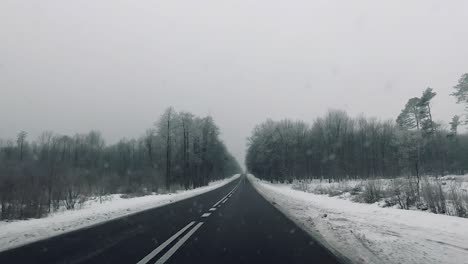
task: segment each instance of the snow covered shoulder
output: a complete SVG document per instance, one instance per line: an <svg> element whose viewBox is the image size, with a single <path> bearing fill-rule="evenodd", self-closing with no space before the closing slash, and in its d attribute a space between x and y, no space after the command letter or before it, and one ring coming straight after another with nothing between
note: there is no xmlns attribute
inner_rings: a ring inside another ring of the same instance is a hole
<svg viewBox="0 0 468 264"><path fill-rule="evenodd" d="M441 263L456 264L468 263L468 219L444 215L440 215L423 212L380 207L375 204L361 204L342 199L293 190L289 184L272 184L258 179L249 174L249 179L258 191L268 200L274 204L307 231L329 246L333 251L337 251L356 263L414 263L437 264Z"/></svg>
<svg viewBox="0 0 468 264"><path fill-rule="evenodd" d="M0 221L0 251L2 251L36 241L100 223L124 216L150 209L192 197L221 187L238 178L241 175L234 175L233 177L217 181L212 182L207 186L185 191L181 191L174 193L154 195L150 195L128 199L124 199L118 194L111 195L107 201L99 203L98 199L87 201L83 209L53 213L47 217L38 219L21 220L9 222Z"/></svg>

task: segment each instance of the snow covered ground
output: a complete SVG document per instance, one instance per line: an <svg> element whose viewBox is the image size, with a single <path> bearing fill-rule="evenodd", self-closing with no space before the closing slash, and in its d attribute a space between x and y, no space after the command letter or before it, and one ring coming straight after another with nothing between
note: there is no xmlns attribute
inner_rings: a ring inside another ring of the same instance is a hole
<svg viewBox="0 0 468 264"><path fill-rule="evenodd" d="M339 195L355 188L358 188L365 184L366 180L356 180L352 179L338 182L333 181L329 183L326 179L321 181L318 179L312 179L308 180L294 180L293 184L296 190L299 190L316 194L332 194ZM446 175L438 178L443 185L442 187L447 193L452 185L456 185L461 191L468 192L468 175ZM394 179L378 179L379 182L383 190L387 190L392 188L392 180L407 180L406 176ZM436 179L433 177L428 177L428 179L432 180ZM415 179L417 177L411 177ZM342 196L341 198L346 198Z"/></svg>
<svg viewBox="0 0 468 264"><path fill-rule="evenodd" d="M263 196L333 251L341 253L355 263L390 263L439 264L443 263L468 264L468 219L464 218L391 208L382 208L375 204L367 204L355 203L348 200L294 190L287 184L273 184L259 180L249 174L249 179Z"/></svg>
<svg viewBox="0 0 468 264"><path fill-rule="evenodd" d="M468 210L468 175L449 175L441 177L426 176L421 178L420 191L416 193L416 177L401 177L389 179L351 179L340 181L333 181L314 179L309 179L293 180L292 185L292 189L315 194L327 195L355 202L368 203L373 203L377 202L380 207L387 207L400 208L414 210L422 210L429 213L434 212L441 213L453 216L465 217ZM419 195L419 201L415 199ZM370 187L372 190L366 192ZM412 203L407 203L408 199Z"/></svg>
<svg viewBox="0 0 468 264"><path fill-rule="evenodd" d="M45 218L24 220L9 222L0 221L0 251L2 251L39 240L43 239L100 223L113 219L157 207L188 198L216 189L238 178L241 175L234 175L233 177L213 182L206 186L190 190L169 194L151 195L128 199L122 199L118 193L110 196L101 204L97 199L86 203L83 209L54 213Z"/></svg>

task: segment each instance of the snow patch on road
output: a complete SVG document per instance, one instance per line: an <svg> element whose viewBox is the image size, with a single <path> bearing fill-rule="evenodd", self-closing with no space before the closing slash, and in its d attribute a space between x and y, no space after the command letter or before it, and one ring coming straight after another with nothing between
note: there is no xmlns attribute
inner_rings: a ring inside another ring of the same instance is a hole
<svg viewBox="0 0 468 264"><path fill-rule="evenodd" d="M442 263L451 264L468 264L468 219L463 218L390 208L382 208L375 204L361 204L342 199L293 190L289 184L272 184L258 179L249 174L249 179L255 187L262 195L304 228L308 232L323 240L333 251L337 251L356 263L391 263L438 264Z"/></svg>
<svg viewBox="0 0 468 264"><path fill-rule="evenodd" d="M33 219L8 222L0 221L0 251L2 251L54 236L82 228L87 227L117 218L154 208L202 194L221 187L234 180L240 177L240 175L234 175L233 177L213 182L206 186L190 190L176 192L176 193L150 195L128 199L123 199L120 194L115 194L111 195L103 203L99 203L98 199L87 203L83 209L53 213L47 217L39 219Z"/></svg>

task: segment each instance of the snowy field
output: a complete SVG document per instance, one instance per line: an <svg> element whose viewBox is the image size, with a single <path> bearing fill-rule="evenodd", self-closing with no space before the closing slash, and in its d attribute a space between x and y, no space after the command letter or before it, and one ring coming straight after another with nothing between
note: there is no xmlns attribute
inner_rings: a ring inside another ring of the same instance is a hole
<svg viewBox="0 0 468 264"><path fill-rule="evenodd" d="M311 180L294 180L293 182L294 188L308 192L318 194L331 194L335 192L338 195L347 191L363 185L366 180L347 180L340 182L332 182L330 183L326 180L313 179ZM462 191L468 192L468 175L446 175L438 178L443 184L444 190L448 191L452 184L456 184ZM391 188L391 179L379 179L383 188ZM397 178L397 180L404 180L407 178ZM343 195L342 198L346 198Z"/></svg>
<svg viewBox="0 0 468 264"><path fill-rule="evenodd" d="M273 184L259 180L249 174L249 179L263 196L307 231L313 235L333 251L341 253L355 263L390 263L439 264L443 263L452 264L468 264L468 219L424 212L381 207L376 203L372 204L356 203L343 199L294 190L291 184Z"/></svg>
<svg viewBox="0 0 468 264"><path fill-rule="evenodd" d="M390 207L403 209L416 210L462 217L468 217L468 175L449 175L441 177L426 176L421 178L419 193L417 189L416 177L402 177L391 179L353 179L336 182L337 181L320 180L316 179L296 180L292 181L292 189L315 194L321 194L362 203L376 203L382 207Z"/></svg>
<svg viewBox="0 0 468 264"><path fill-rule="evenodd" d="M116 194L106 197L105 201L101 203L96 199L86 202L82 209L71 211L65 211L52 214L45 218L13 221L11 222L0 221L0 251L2 251L36 241L100 223L149 209L157 207L188 198L216 189L238 178L241 175L235 175L230 178L212 182L207 186L185 191L180 191L176 193L154 195L150 195L128 199L123 199L120 194Z"/></svg>

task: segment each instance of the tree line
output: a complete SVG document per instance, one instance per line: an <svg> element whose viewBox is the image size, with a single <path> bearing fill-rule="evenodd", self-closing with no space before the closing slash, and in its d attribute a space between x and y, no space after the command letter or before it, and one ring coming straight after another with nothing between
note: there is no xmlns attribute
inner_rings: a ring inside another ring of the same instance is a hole
<svg viewBox="0 0 468 264"><path fill-rule="evenodd" d="M0 219L20 219L34 217L40 217L60 208L74 209L76 205L91 196L99 196L114 193L144 194L154 192L168 191L178 188L188 189L207 185L210 181L224 178L241 171L239 165L219 137L220 131L211 117L198 117L188 112L177 112L172 108L168 108L152 128L148 129L143 136L133 139L124 138L114 144L106 144L100 132L92 131L86 134L77 134L73 136L61 135L50 132L44 132L35 140L29 142L27 132L21 131L15 140L0 140Z"/></svg>
<svg viewBox="0 0 468 264"><path fill-rule="evenodd" d="M256 126L248 140L246 163L247 169L257 177L273 181L291 181L295 179L326 179L330 181L357 178L396 177L406 175L416 176L418 183L421 175L461 174L468 172L468 133L458 133L459 126L465 124L458 115L454 116L447 127L434 121L432 117L431 103L436 94L432 88L426 88L421 96L409 99L396 120L381 120L361 116L354 118L349 116L345 111L331 110L323 117L319 117L310 125L300 121L294 121L287 119L279 121L268 120ZM468 74L463 74L455 88L453 95L459 103L465 104L468 114Z"/></svg>

